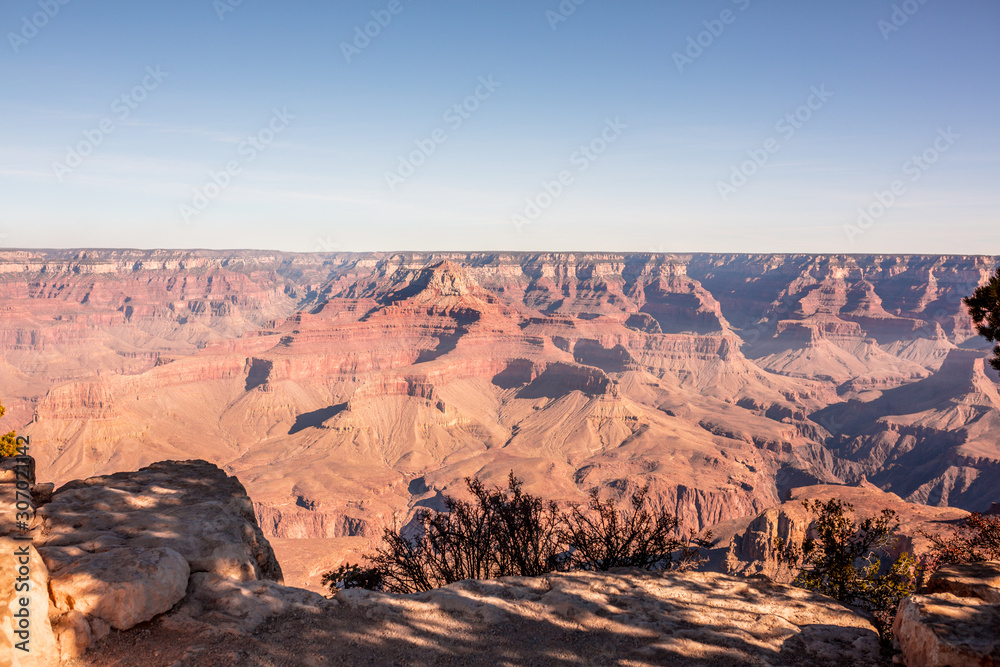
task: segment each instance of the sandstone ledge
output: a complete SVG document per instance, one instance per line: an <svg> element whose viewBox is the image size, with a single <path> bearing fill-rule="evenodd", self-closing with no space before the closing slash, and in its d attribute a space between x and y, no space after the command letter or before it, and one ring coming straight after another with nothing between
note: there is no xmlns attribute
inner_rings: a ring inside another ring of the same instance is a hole
<svg viewBox="0 0 1000 667"><path fill-rule="evenodd" d="M1000 664L1000 562L947 566L936 573L928 583L926 595L915 595L902 601L894 625L893 632L902 654L902 659L907 665L933 667L992 667Z"/></svg>
<svg viewBox="0 0 1000 667"><path fill-rule="evenodd" d="M622 569L611 573L575 573L484 581L465 581L419 595L397 596L359 590L342 592L333 600L287 600L294 590L260 581L262 600L271 600L275 611L285 604L285 612L263 619L251 633L232 625L215 627L176 621L179 611L171 612L149 627L111 635L74 665L225 666L414 665L619 665L633 667L652 665L874 665L880 661L878 634L865 618L820 595L770 582L711 573L653 573ZM237 600L241 596L226 595L209 604ZM242 612L230 610L229 619Z"/></svg>
<svg viewBox="0 0 1000 667"><path fill-rule="evenodd" d="M81 655L113 629L124 630L154 619L186 600L183 609L201 611L200 598L214 599L220 590L255 601L268 584L280 589L281 569L255 519L251 503L241 482L205 461L159 462L138 471L69 482L53 494L43 485L31 485L31 496L47 500L31 520L30 541L16 542L14 525L0 524L0 544L5 555L0 567L0 622L6 630L0 633L0 648L13 646L10 614L19 609L13 584L19 566L14 560L15 546L25 546L30 567L31 655L21 655L4 649L0 662L14 654L14 665L54 665ZM250 612L231 602L227 607L239 611L234 621L242 628L251 628L267 615L284 611L305 595L321 599L310 593L270 593L283 601L281 605L263 605ZM0 478L0 509L5 517L14 518L15 479Z"/></svg>

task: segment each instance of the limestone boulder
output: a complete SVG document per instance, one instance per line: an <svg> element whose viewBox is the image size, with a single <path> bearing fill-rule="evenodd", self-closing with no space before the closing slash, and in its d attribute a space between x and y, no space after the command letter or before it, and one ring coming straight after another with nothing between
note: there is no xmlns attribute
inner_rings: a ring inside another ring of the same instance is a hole
<svg viewBox="0 0 1000 667"><path fill-rule="evenodd" d="M926 593L950 593L959 597L968 598L977 598L986 602L1000 604L1000 563L995 561L957 565L951 565L940 568L931 578L926 587Z"/></svg>
<svg viewBox="0 0 1000 667"><path fill-rule="evenodd" d="M963 667L995 666L1000 663L1000 562L990 562L945 567L933 576L928 584L926 593L912 596L902 601L895 620L893 631L905 664L932 667L944 666Z"/></svg>
<svg viewBox="0 0 1000 667"><path fill-rule="evenodd" d="M39 511L43 524L41 551L55 577L60 577L59 571L84 555L123 547L174 550L186 559L192 572L210 572L226 578L243 581L262 579L282 581L281 569L255 518L250 500L242 484L216 466L203 461L170 461L156 463L138 471L73 481L58 489L50 502Z"/></svg>
<svg viewBox="0 0 1000 667"><path fill-rule="evenodd" d="M168 548L122 547L103 552L85 555L62 569L50 581L51 594L57 609L64 611L75 611L91 618L99 618L118 630L127 629L169 610L184 597L187 588L190 570L187 560L177 552Z"/></svg>
<svg viewBox="0 0 1000 667"><path fill-rule="evenodd" d="M282 581L281 570L271 548L261 532L242 483L205 461L160 462L138 471L70 482L53 493L34 521L36 542L47 573L52 602L52 626L63 661L81 655L96 641L107 635L110 628L125 630L171 610L189 594L198 595L202 577L192 577L192 572L210 575L212 581L251 582L261 580Z"/></svg>

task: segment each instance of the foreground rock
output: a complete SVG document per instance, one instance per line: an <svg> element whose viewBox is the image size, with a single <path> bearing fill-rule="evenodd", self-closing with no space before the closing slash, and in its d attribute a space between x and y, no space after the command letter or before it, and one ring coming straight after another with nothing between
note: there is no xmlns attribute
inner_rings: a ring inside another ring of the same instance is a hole
<svg viewBox="0 0 1000 667"><path fill-rule="evenodd" d="M423 594L402 597L358 590L341 592L335 600L280 602L264 589L247 609L286 604L290 609L259 624L255 632L242 634L232 625L220 629L205 625L176 623L176 611L146 629L113 634L74 665L201 665L224 666L395 665L677 665L874 665L880 660L878 637L868 621L830 599L803 590L758 580L708 573L652 573L624 570L611 573L577 573L486 581L466 581ZM255 586L282 588L268 582L255 582ZM221 599L235 601L245 596L223 595ZM222 622L239 612L217 617Z"/></svg>
<svg viewBox="0 0 1000 667"><path fill-rule="evenodd" d="M41 558L33 547L6 537L0 537L0 616L0 664L15 667L47 667L57 663L59 654L55 637L48 619L49 613L49 600L46 589L47 573ZM28 626L23 628L15 626L21 619L14 616L27 608ZM14 557L15 553L25 548L30 553L25 557ZM17 571L24 565L28 568L27 576ZM28 601L22 606L21 601Z"/></svg>
<svg viewBox="0 0 1000 667"><path fill-rule="evenodd" d="M1000 561L944 567L929 580L926 594L912 596L901 603L893 630L906 665L966 667L991 666L1000 664Z"/></svg>
<svg viewBox="0 0 1000 667"><path fill-rule="evenodd" d="M59 489L33 518L29 544L32 654L24 665L47 665L79 656L113 629L126 630L180 606L187 620L215 611L212 602L227 596L250 602L267 591L272 599L296 601L306 595L314 602L321 597L279 586L283 575L273 552L255 520L250 501L240 481L205 461L160 462L138 471L74 481ZM286 611L288 607L271 603L249 611L232 602L221 606L233 613L233 625L250 630L267 614ZM0 568L4 596L14 592L15 563L6 559ZM14 516L10 482L0 484L5 516ZM15 532L7 525L2 527L4 553L13 553ZM0 600L6 610L14 610L14 600ZM0 642L10 644L12 636L4 634ZM2 619L6 630L12 627L8 619Z"/></svg>
<svg viewBox="0 0 1000 667"><path fill-rule="evenodd" d="M57 662L59 654L56 639L49 621L50 603L47 587L48 573L42 558L30 539L31 533L16 524L23 518L18 503L24 508L31 498L30 504L34 506L51 495L51 484L36 484L34 459L29 456L0 458L0 664L15 667L46 667Z"/></svg>

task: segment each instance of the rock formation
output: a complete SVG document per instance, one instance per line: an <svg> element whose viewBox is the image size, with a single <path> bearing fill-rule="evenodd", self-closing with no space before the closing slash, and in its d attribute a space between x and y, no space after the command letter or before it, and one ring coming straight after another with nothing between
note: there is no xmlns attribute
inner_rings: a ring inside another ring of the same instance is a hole
<svg viewBox="0 0 1000 667"><path fill-rule="evenodd" d="M905 664L932 667L979 667L1000 664L1000 562L988 562L943 567L929 580L926 593L909 597L901 603L893 630Z"/></svg>
<svg viewBox="0 0 1000 667"><path fill-rule="evenodd" d="M282 570L254 518L251 503L239 481L205 461L160 462L138 471L71 482L57 490L37 511L31 523L30 541L18 542L14 537L22 533L7 525L3 531L5 555L21 544L30 549L31 651L26 657L12 650L22 665L50 665L82 655L93 643L106 637L111 629L126 630L178 607L171 616L178 622L193 617L210 624L219 590L234 598L268 596L284 605L300 599L315 601L315 594L281 588ZM247 627L267 615L269 607L241 610L237 600L226 603ZM0 575L10 585L3 588L4 596L14 592L11 564L6 555ZM4 516L13 515L13 504L7 496L13 482L0 482L4 496ZM1 607L12 613L17 609L12 601ZM5 630L11 628L10 617L3 620Z"/></svg>
<svg viewBox="0 0 1000 667"><path fill-rule="evenodd" d="M518 665L625 664L638 666L724 664L804 665L874 665L881 658L877 634L866 619L829 599L806 591L758 580L703 573L657 574L623 570L610 573L583 573L461 582L418 595L396 596L357 590L341 592L335 599L289 604L266 592L254 598L224 590L217 591L214 603L229 613L207 616L220 625L177 620L180 611L163 616L140 635L138 629L108 637L75 665L205 665L235 667L244 665L313 666L336 664L360 666L445 664L494 665L499 660ZM234 615L254 612L262 619L253 632L233 622Z"/></svg>
<svg viewBox="0 0 1000 667"><path fill-rule="evenodd" d="M796 573L779 567L775 553L775 543L779 539L786 543L801 544L815 516L804 507L803 503L817 501L824 502L834 498L850 503L854 508L854 518L858 521L879 515L883 509L893 510L899 523L898 539L883 556L893 561L903 551L919 556L930 548L930 541L921 533L936 534L947 532L954 524L968 516L968 512L956 508L936 507L905 502L897 495L884 492L869 483L856 486L830 485L818 485L792 489L785 502L756 516L728 522L715 528L719 545L724 549L719 565L721 571L746 576L760 574L779 581L791 581Z"/></svg>
<svg viewBox="0 0 1000 667"><path fill-rule="evenodd" d="M31 456L0 458L0 565L0 655L7 659L12 667L48 667L58 658L59 652L57 641L49 619L54 613L48 591L48 571L28 531L31 509L51 498L51 484L36 484L35 463Z"/></svg>
<svg viewBox="0 0 1000 667"><path fill-rule="evenodd" d="M133 469L161 460L204 459L240 476L252 495L260 524L280 552L301 553L291 540L328 540L327 558L295 567L311 576L360 551L386 527L404 525L418 508L464 492L463 478L473 474L500 485L512 469L529 490L562 501L582 501L591 487L618 498L647 483L654 498L681 518L684 527L699 530L776 506L791 488L818 483L855 483L864 478L906 500L978 511L988 507L1000 482L1000 452L993 434L1000 423L1000 394L961 302L995 266L995 257L446 253L312 254L247 251L0 251L0 385L11 425L34 437L40 469L57 482Z"/></svg>
<svg viewBox="0 0 1000 667"><path fill-rule="evenodd" d="M251 502L239 481L204 461L160 462L138 471L74 481L57 490L38 510L30 535L32 652L13 665L78 667L104 665L176 666L432 664L447 660L469 665L493 664L500 658L515 664L555 665L583 661L643 665L711 663L797 665L874 664L880 655L877 634L866 619L823 596L762 580L707 573L655 573L627 570L604 573L575 572L537 577L463 582L418 595L398 596L359 590L341 591L334 600L280 584L281 570L251 513ZM10 633L12 601L0 599L3 655L13 655ZM16 573L5 556L0 573L3 594L12 591ZM16 483L0 478L0 492ZM2 539L14 542L8 526Z"/></svg>

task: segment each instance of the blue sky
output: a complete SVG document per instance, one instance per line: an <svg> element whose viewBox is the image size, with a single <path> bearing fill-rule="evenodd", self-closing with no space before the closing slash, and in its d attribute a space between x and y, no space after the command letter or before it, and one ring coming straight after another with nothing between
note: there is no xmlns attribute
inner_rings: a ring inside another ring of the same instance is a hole
<svg viewBox="0 0 1000 667"><path fill-rule="evenodd" d="M360 0L348 2L237 0L172 0L168 3L80 0L7 0L0 10L0 247L81 247L262 248L289 250L552 250L1000 254L1000 127L1000 5L994 0L845 0L841 2L568 0Z"/></svg>

